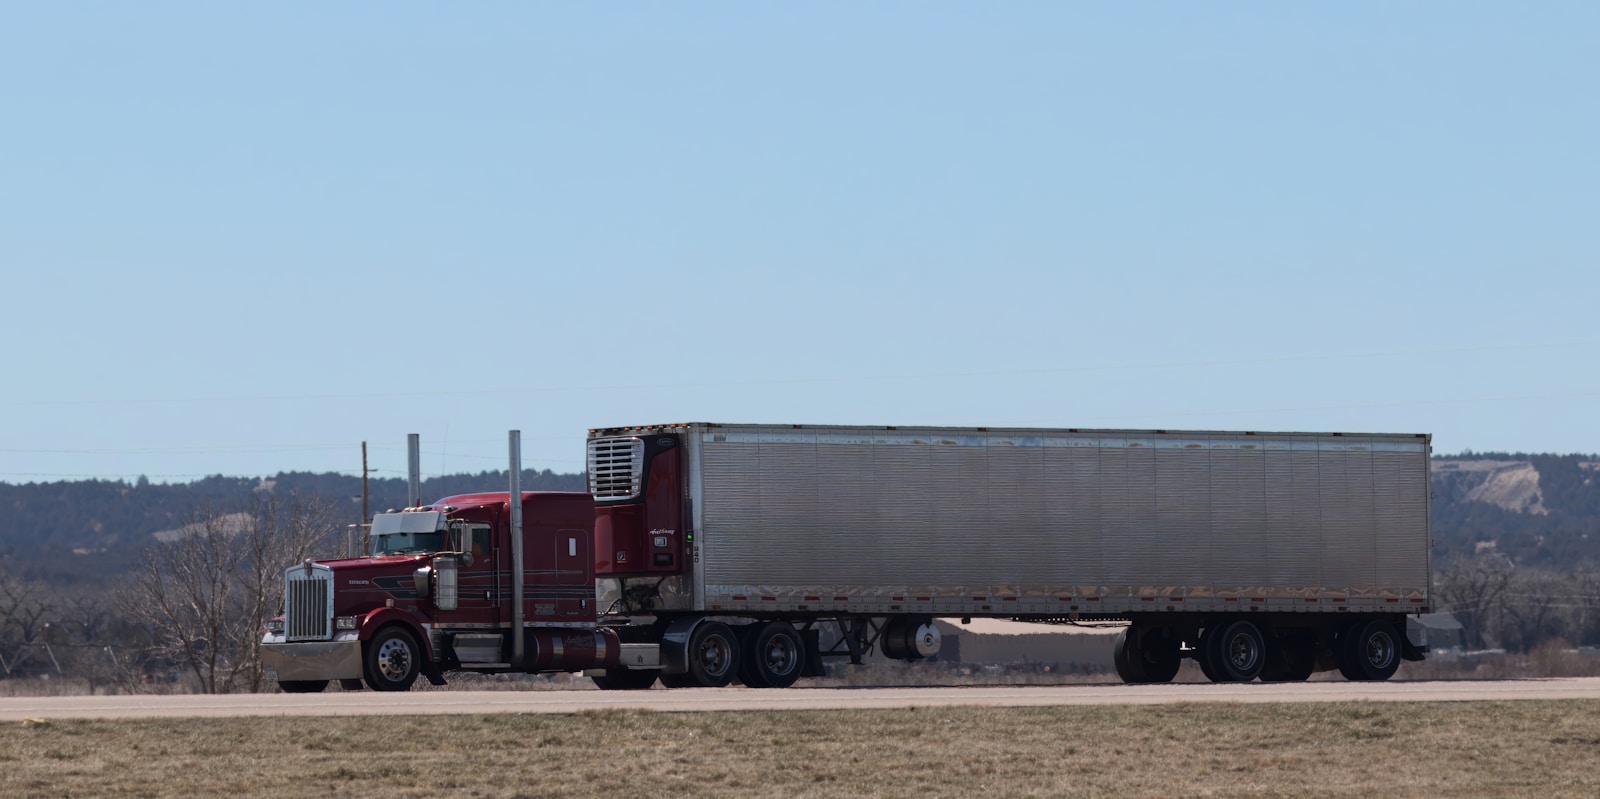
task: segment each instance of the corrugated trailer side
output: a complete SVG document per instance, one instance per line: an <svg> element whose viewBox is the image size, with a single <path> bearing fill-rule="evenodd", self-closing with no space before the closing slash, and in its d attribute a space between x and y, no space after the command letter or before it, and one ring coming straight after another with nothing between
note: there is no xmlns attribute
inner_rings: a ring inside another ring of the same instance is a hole
<svg viewBox="0 0 1600 799"><path fill-rule="evenodd" d="M692 425L686 438L697 552L693 573L698 609L722 612L831 612L1064 617L1159 612L1311 612L1416 613L1430 608L1429 436L1242 432Z"/></svg>

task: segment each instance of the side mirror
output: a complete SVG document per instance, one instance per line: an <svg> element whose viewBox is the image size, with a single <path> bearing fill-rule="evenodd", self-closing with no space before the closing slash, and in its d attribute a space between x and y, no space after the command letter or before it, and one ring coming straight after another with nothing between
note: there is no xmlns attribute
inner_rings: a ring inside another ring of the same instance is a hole
<svg viewBox="0 0 1600 799"><path fill-rule="evenodd" d="M457 610L458 604L458 573L456 556L446 555L437 557L433 561L433 601L436 608L443 611Z"/></svg>
<svg viewBox="0 0 1600 799"><path fill-rule="evenodd" d="M432 597L432 568L429 566L422 566L414 571L413 576L413 581L416 594L419 599L428 598Z"/></svg>

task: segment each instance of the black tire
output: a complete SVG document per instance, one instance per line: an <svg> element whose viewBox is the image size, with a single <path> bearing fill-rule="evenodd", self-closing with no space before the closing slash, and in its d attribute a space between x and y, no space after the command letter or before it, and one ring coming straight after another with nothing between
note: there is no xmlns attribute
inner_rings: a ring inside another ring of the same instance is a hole
<svg viewBox="0 0 1600 799"><path fill-rule="evenodd" d="M1146 628L1141 634L1140 647L1143 658L1145 675L1149 683L1169 683L1175 678L1182 664L1179 639L1170 629L1158 628Z"/></svg>
<svg viewBox="0 0 1600 799"><path fill-rule="evenodd" d="M1402 655L1402 643L1393 626L1385 621L1375 619L1364 622L1356 622L1346 629L1337 642L1339 670L1348 679L1354 681L1381 681L1390 679L1398 668Z"/></svg>
<svg viewBox="0 0 1600 799"><path fill-rule="evenodd" d="M1205 636L1202 635L1198 646L1192 653L1192 657L1199 666L1204 676L1211 682L1223 682L1212 666L1208 654L1209 649Z"/></svg>
<svg viewBox="0 0 1600 799"><path fill-rule="evenodd" d="M363 682L359 677L352 679L340 679L339 682L341 689L347 691L356 691L363 690L365 686Z"/></svg>
<svg viewBox="0 0 1600 799"><path fill-rule="evenodd" d="M1291 630L1269 639L1267 657L1259 678L1264 682L1295 682L1306 681L1314 671L1316 663L1315 636Z"/></svg>
<svg viewBox="0 0 1600 799"><path fill-rule="evenodd" d="M675 674L668 674L662 673L658 679L665 688L685 688L694 687L698 685L693 676L687 673Z"/></svg>
<svg viewBox="0 0 1600 799"><path fill-rule="evenodd" d="M325 690L329 684L329 680L317 680L283 681L279 680L278 684L281 690L285 693L297 694L306 693L319 693Z"/></svg>
<svg viewBox="0 0 1600 799"><path fill-rule="evenodd" d="M1205 658L1203 665L1209 664L1208 677L1218 682L1249 682L1257 677L1265 663L1267 646L1264 636L1254 623L1243 620L1221 622L1207 630L1202 639L1201 655Z"/></svg>
<svg viewBox="0 0 1600 799"><path fill-rule="evenodd" d="M659 669L607 669L604 675L591 677L596 686L603 690L648 690L654 685L660 675Z"/></svg>
<svg viewBox="0 0 1600 799"><path fill-rule="evenodd" d="M780 621L758 626L747 639L740 672L747 686L758 688L788 688L796 682L804 669L806 650L804 640L790 623Z"/></svg>
<svg viewBox="0 0 1600 799"><path fill-rule="evenodd" d="M688 674L692 677L694 685L705 687L722 687L728 685L737 673L740 661L740 648L738 638L727 624L707 621L697 626L689 640L686 655L688 662Z"/></svg>
<svg viewBox="0 0 1600 799"><path fill-rule="evenodd" d="M389 627L381 630L363 647L363 672L367 686L376 691L406 691L412 686L420 671L422 651L415 638L402 627Z"/></svg>
<svg viewBox="0 0 1600 799"><path fill-rule="evenodd" d="M1114 660L1119 676L1127 683L1170 683L1180 668L1182 659L1177 638L1167 628L1131 626L1119 633L1114 651Z"/></svg>
<svg viewBox="0 0 1600 799"><path fill-rule="evenodd" d="M1128 627L1119 632L1114 643L1113 660L1118 675L1126 684L1138 684L1148 682L1144 667L1142 654L1137 634L1133 627Z"/></svg>

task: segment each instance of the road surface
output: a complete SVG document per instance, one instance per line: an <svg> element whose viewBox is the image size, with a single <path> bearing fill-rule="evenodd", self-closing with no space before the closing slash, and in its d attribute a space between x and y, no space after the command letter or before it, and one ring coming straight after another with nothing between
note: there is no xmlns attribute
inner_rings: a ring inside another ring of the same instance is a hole
<svg viewBox="0 0 1600 799"><path fill-rule="evenodd" d="M1407 681L1376 683L1341 682L1214 684L1013 686L893 688L689 689L612 692L594 690L353 692L331 691L321 694L146 695L0 698L0 720L90 718L471 714L504 713L574 713L587 710L624 709L665 712L906 708L962 705L1011 707L1198 702L1355 702L1478 701L1600 699L1600 678L1492 681Z"/></svg>

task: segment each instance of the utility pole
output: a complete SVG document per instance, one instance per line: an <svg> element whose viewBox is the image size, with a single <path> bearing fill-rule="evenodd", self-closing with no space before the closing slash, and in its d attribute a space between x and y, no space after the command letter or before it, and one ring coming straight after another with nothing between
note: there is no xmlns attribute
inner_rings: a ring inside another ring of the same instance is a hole
<svg viewBox="0 0 1600 799"><path fill-rule="evenodd" d="M368 476L371 471L368 467L367 442L363 441L361 446L362 454L362 515L360 521L361 553L364 557L369 551L369 537L370 525Z"/></svg>

